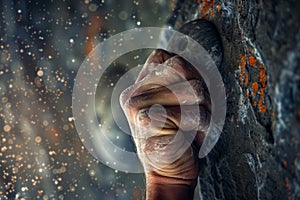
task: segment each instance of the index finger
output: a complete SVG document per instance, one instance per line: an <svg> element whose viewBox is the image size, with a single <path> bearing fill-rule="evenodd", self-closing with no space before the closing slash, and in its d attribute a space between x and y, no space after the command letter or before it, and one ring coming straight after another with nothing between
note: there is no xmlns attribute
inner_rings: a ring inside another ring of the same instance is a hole
<svg viewBox="0 0 300 200"><path fill-rule="evenodd" d="M173 54L161 49L155 49L150 55L146 61L135 82L135 83L138 82L143 79L146 75L150 73L155 69L154 65L146 65L150 63L159 64L163 63L170 58L176 54Z"/></svg>

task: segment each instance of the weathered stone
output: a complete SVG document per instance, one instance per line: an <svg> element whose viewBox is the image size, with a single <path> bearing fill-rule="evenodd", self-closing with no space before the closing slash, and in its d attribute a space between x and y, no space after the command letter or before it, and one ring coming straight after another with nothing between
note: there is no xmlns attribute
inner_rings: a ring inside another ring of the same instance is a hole
<svg viewBox="0 0 300 200"><path fill-rule="evenodd" d="M300 134L300 30L299 25L300 17L299 13L300 3L295 1L242 1L200 0L196 2L187 0L181 0L169 22L174 27L178 29L184 24L192 20L202 18L207 19L215 24L221 36L223 45L223 63L219 68L225 84L227 95L227 114L226 123L220 138L214 149L203 161L203 169L200 175L200 196L204 199L300 199Z"/></svg>

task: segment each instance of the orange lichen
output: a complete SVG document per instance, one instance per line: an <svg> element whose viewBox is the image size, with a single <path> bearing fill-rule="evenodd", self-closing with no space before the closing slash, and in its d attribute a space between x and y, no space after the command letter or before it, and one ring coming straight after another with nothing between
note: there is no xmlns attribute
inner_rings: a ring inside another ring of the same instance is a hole
<svg viewBox="0 0 300 200"><path fill-rule="evenodd" d="M290 186L288 177L285 177L285 185L287 189L290 189Z"/></svg>
<svg viewBox="0 0 300 200"><path fill-rule="evenodd" d="M265 91L265 88L261 88L260 91L260 96L258 104L260 112L266 112L266 110L267 110L265 105L263 103L263 99Z"/></svg>
<svg viewBox="0 0 300 200"><path fill-rule="evenodd" d="M213 9L210 14L211 17L213 17L215 13L215 10Z"/></svg>
<svg viewBox="0 0 300 200"><path fill-rule="evenodd" d="M253 82L252 85L253 91L253 95L255 95L258 91L258 83L257 82Z"/></svg>
<svg viewBox="0 0 300 200"><path fill-rule="evenodd" d="M218 12L222 11L221 10L221 6L220 3L217 7Z"/></svg>
<svg viewBox="0 0 300 200"><path fill-rule="evenodd" d="M259 96L258 107L260 112L266 112L267 108L264 104L263 102L266 86L267 88L267 80L266 71L263 65L261 64L256 67L260 70L259 73L259 83L258 82L253 82L252 85L253 91L252 95L254 96L258 91L259 90L260 98ZM250 56L249 55L248 60L250 66L252 62L253 65L255 65L257 61L255 58L250 58ZM259 84L262 85L261 86L260 90L259 88ZM253 104L255 107L257 104L255 101L255 105Z"/></svg>
<svg viewBox="0 0 300 200"><path fill-rule="evenodd" d="M253 67L257 66L255 67L258 69L259 73L259 81L255 82L252 82L251 86L253 90L252 90L251 94L254 99L253 98L253 103L252 103L254 107L258 106L257 107L260 112L264 113L267 111L267 107L264 104L265 91L267 86L267 77L265 67L263 64L259 63L258 62L257 58L253 55L254 50L251 48L245 47L246 52L251 52L253 53L249 55L250 54L246 53L246 55L241 54L240 57L239 63L240 75L239 80L240 78L240 85L245 87L246 88L249 83L250 79L249 74L246 70L246 66ZM249 91L247 90L245 95L247 100L249 96ZM259 95L258 100L255 97L255 95Z"/></svg>
<svg viewBox="0 0 300 200"><path fill-rule="evenodd" d="M245 77L244 86L246 87L248 85L249 79L249 74L246 74Z"/></svg>
<svg viewBox="0 0 300 200"><path fill-rule="evenodd" d="M246 99L250 98L249 97L249 90L247 90L246 93Z"/></svg>
<svg viewBox="0 0 300 200"><path fill-rule="evenodd" d="M240 55L240 60L239 67L241 71L240 76L240 77L243 81L245 74L245 69L246 65L245 56L244 55Z"/></svg>
<svg viewBox="0 0 300 200"><path fill-rule="evenodd" d="M285 160L282 162L282 166L285 168L289 167L288 166L287 162Z"/></svg>
<svg viewBox="0 0 300 200"><path fill-rule="evenodd" d="M201 13L200 11L199 17L202 18L208 16L208 15L212 17L214 16L214 0L198 0L199 5L200 3L202 4L201 9Z"/></svg>
<svg viewBox="0 0 300 200"><path fill-rule="evenodd" d="M250 66L254 66L257 62L256 58L255 57L251 55L251 56L248 57L248 62Z"/></svg>
<svg viewBox="0 0 300 200"><path fill-rule="evenodd" d="M231 121L234 121L234 114L232 114L231 117Z"/></svg>
<svg viewBox="0 0 300 200"><path fill-rule="evenodd" d="M261 70L260 73L260 83L261 83L263 88L265 88L267 83L266 70Z"/></svg>
<svg viewBox="0 0 300 200"><path fill-rule="evenodd" d="M242 84L245 88L248 84L249 80L249 75L250 74L246 73L246 62L245 57L244 55L240 55L239 67L240 69L240 76L241 86Z"/></svg>

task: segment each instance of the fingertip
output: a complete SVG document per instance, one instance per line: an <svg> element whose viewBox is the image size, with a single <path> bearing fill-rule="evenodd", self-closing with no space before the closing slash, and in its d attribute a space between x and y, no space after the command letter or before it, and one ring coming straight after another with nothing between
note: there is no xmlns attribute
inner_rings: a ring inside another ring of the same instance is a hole
<svg viewBox="0 0 300 200"><path fill-rule="evenodd" d="M173 54L168 52L162 49L155 49L150 55L147 59L144 65L135 82L139 82L141 80L155 68L158 64L162 64L163 63L167 60L173 56L175 55Z"/></svg>
<svg viewBox="0 0 300 200"><path fill-rule="evenodd" d="M146 61L145 63L147 64L148 63L155 63L160 64L164 62L175 55L176 54L170 53L162 49L155 49L150 55Z"/></svg>

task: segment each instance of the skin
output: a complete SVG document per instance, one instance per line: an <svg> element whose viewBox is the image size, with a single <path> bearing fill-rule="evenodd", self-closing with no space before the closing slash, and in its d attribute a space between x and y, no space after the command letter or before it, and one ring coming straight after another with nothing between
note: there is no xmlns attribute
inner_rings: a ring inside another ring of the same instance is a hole
<svg viewBox="0 0 300 200"><path fill-rule="evenodd" d="M137 149L138 154L144 168L146 177L146 200L162 199L160 200L169 199L175 200L184 199L193 199L194 191L196 186L199 170L198 152L208 127L210 116L210 100L204 83L201 77L194 67L177 55L172 54L162 50L155 50L148 58L137 78L135 84L123 91L120 98L120 102L128 120ZM191 146L185 137L193 132L196 134L194 139ZM195 105L199 109L200 117L195 110ZM185 151L179 153L185 146L187 147Z"/></svg>

